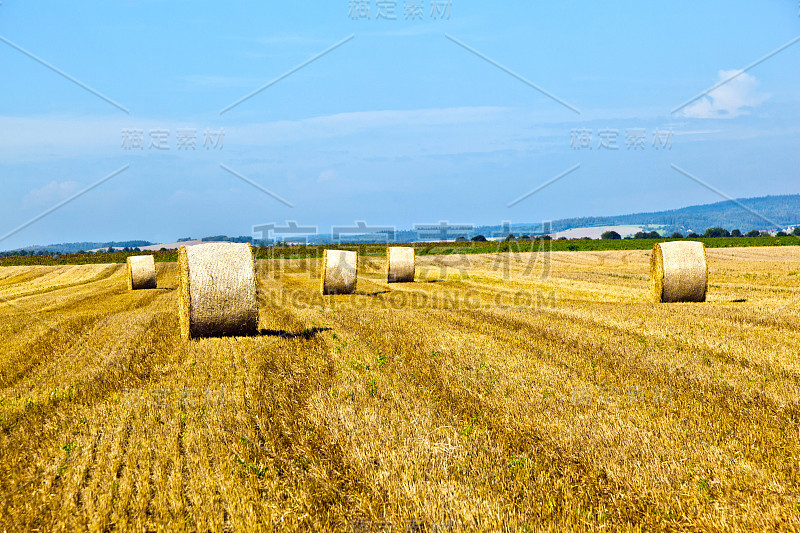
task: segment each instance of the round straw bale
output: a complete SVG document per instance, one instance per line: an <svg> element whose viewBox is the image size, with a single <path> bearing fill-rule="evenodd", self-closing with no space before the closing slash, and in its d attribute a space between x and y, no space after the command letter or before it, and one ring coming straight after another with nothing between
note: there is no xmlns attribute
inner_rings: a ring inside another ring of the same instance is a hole
<svg viewBox="0 0 800 533"><path fill-rule="evenodd" d="M128 290L148 289L152 289L156 288L156 274L155 270L154 259L152 255L143 255L139 256L127 256L126 263Z"/></svg>
<svg viewBox="0 0 800 533"><path fill-rule="evenodd" d="M243 335L256 333L258 323L258 304L256 296L256 273L252 246L247 243L207 243L180 247L178 255L179 281L179 318L181 335L186 338L228 335Z"/></svg>
<svg viewBox="0 0 800 533"><path fill-rule="evenodd" d="M351 294L355 292L357 279L358 253L354 251L334 250L324 250L323 255L323 268L321 282L322 294Z"/></svg>
<svg viewBox="0 0 800 533"><path fill-rule="evenodd" d="M412 247L387 247L387 278L389 283L398 282L413 282L415 277L415 249Z"/></svg>
<svg viewBox="0 0 800 533"><path fill-rule="evenodd" d="M675 241L655 244L651 256L651 285L653 297L656 302L704 302L706 298L708 274L706 252L703 242L689 241Z"/></svg>

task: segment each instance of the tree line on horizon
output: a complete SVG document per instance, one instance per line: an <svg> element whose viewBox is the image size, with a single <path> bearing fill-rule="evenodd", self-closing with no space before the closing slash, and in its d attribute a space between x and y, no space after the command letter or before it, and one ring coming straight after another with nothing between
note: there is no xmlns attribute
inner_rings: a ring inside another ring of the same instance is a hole
<svg viewBox="0 0 800 533"><path fill-rule="evenodd" d="M685 235L677 231L672 233L669 237L674 239L689 238L709 238L732 237L750 237L771 236L767 233L763 233L757 230L752 230L744 234L738 229L730 231L721 227L713 227L705 230L702 235L692 232ZM655 231L645 232L640 231L628 238L641 239L657 239L666 237ZM601 233L601 239L622 239L621 235L617 232L612 230ZM796 236L800 236L800 226L796 226L791 233L783 231L777 232L775 236L782 237L791 235Z"/></svg>
<svg viewBox="0 0 800 533"><path fill-rule="evenodd" d="M772 236L756 229L743 234L739 229L728 230L718 226L706 229L703 235L691 232L685 235L677 231L668 236L662 235L656 231L638 232L631 236L623 237L627 239L661 239L665 238L678 239L716 238L725 237L749 237ZM90 251L80 250L60 252L50 249L44 248L39 250L23 249L0 252L0 257L56 256L74 254L79 255L95 253ZM258 247L271 246L289 246L285 243L277 242L269 243L244 236L236 237L229 237L221 235L200 239L204 241L249 242ZM147 241L127 241L128 246L121 247L112 245L124 243L106 243L112 244L98 253L112 253L117 252L130 253L141 252L140 247L133 244L144 246L152 245ZM519 241L548 240L552 238L548 235L524 234L517 236L510 232L502 241ZM473 242L477 243L489 241L484 235L479 234L469 238L463 235L456 238L455 243ZM600 240L615 240L623 238L617 231L609 230L601 234ZM784 231L778 231L775 236L779 237L794 236L800 237L800 226L796 226L790 234ZM571 239L561 237L557 240L581 240L592 239L589 237ZM177 242L192 240L191 238L181 238ZM167 251L165 247L159 251Z"/></svg>

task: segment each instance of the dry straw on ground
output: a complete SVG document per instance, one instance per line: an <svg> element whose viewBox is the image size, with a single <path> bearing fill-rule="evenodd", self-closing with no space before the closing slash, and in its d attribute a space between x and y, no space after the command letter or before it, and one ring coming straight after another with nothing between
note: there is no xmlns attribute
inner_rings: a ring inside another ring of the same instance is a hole
<svg viewBox="0 0 800 533"><path fill-rule="evenodd" d="M153 255L143 255L141 256L129 256L126 261L127 281L129 290L148 289L156 288L156 275Z"/></svg>
<svg viewBox="0 0 800 533"><path fill-rule="evenodd" d="M181 335L185 338L225 335L243 335L256 333L258 323L258 303L256 297L256 274L252 245L245 243L210 243L180 247L178 257L179 279L179 314Z"/></svg>
<svg viewBox="0 0 800 533"><path fill-rule="evenodd" d="M656 302L704 302L706 298L708 274L706 251L703 243L694 241L675 241L664 243L658 243L654 245L651 257L651 284L653 296Z"/></svg>
<svg viewBox="0 0 800 533"><path fill-rule="evenodd" d="M413 282L415 275L415 251L413 247L387 247L387 278L389 283L396 282Z"/></svg>
<svg viewBox="0 0 800 533"><path fill-rule="evenodd" d="M651 250L552 252L548 282L530 274L527 261L509 261L508 271L498 272L495 255L471 255L468 274L439 283L386 286L384 273L359 270L358 296L321 297L307 259L270 259L256 263L281 277L259 276L259 305L268 335L182 342L176 331L174 291L146 291L146 296L121 290L121 265L0 266L0 297L16 305L0 305L0 500L0 531L270 531L336 533L347 531L482 531L707 532L800 531L800 499L798 403L800 399L800 316L797 311L800 246L708 249L714 293L705 304L642 305ZM555 288L558 305L532 306L524 313L514 300L517 290L533 294ZM177 263L158 263L158 287L178 286ZM452 259L453 255L425 255L416 263L420 276ZM322 306L263 296L273 293L321 298Z"/></svg>
<svg viewBox="0 0 800 533"><path fill-rule="evenodd" d="M321 286L322 294L351 294L355 292L357 279L358 256L357 252L353 251L335 250L324 250L323 255L323 263L321 281Z"/></svg>

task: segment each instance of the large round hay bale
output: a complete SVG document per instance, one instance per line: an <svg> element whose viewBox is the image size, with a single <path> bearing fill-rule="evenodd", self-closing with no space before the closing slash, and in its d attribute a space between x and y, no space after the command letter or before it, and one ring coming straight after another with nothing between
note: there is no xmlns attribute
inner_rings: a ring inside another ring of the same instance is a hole
<svg viewBox="0 0 800 533"><path fill-rule="evenodd" d="M651 284L653 297L656 302L704 302L706 298L708 274L706 252L703 242L687 241L675 241L655 244L651 256Z"/></svg>
<svg viewBox="0 0 800 533"><path fill-rule="evenodd" d="M387 279L389 283L398 282L413 282L415 277L415 249L412 247L387 247Z"/></svg>
<svg viewBox="0 0 800 533"><path fill-rule="evenodd" d="M152 255L144 255L140 256L127 256L126 263L127 281L129 290L149 289L153 289L157 287L154 259Z"/></svg>
<svg viewBox="0 0 800 533"><path fill-rule="evenodd" d="M255 264L252 245L245 243L209 243L180 247L178 255L179 281L179 318L181 335L185 338L231 335L245 335L257 332L258 320L258 309Z"/></svg>
<svg viewBox="0 0 800 533"><path fill-rule="evenodd" d="M334 250L324 250L323 257L321 284L322 294L326 295L331 294L351 294L355 292L357 279L358 253L354 251Z"/></svg>

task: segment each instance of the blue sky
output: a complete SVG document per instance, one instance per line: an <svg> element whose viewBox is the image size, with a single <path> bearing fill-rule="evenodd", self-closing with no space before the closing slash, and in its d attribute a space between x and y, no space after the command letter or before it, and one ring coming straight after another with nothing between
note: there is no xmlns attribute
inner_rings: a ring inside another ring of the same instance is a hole
<svg viewBox="0 0 800 533"><path fill-rule="evenodd" d="M357 18L350 0L292 2L86 1L79 3L2 0L0 14L0 236L9 233L119 169L123 171L0 241L0 249L59 242L146 239L155 242L217 234L250 235L253 225L294 220L323 230L360 221L403 228L444 220L481 225L660 210L723 200L697 179L732 197L800 193L800 41L740 73L743 69L800 36L800 6L797 1L621 2L449 2L449 16L424 0L421 15L406 21L406 0L393 1L396 19L377 18L380 1L369 0L369 19ZM234 107L228 106L339 43L338 47ZM512 202L576 165L578 169L510 207ZM688 100L726 79L718 89L673 112ZM84 85L74 83L30 56L38 58ZM224 169L222 165L260 186L255 187ZM670 167L674 164L697 178L688 178ZM644 134L643 144L626 147Z"/></svg>

